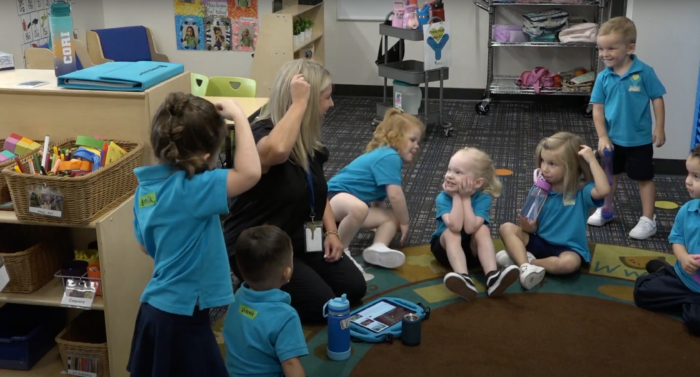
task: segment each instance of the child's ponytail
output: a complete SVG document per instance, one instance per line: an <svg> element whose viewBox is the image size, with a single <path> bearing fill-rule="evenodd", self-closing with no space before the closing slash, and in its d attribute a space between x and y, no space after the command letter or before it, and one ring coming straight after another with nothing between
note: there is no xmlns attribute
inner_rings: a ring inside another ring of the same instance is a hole
<svg viewBox="0 0 700 377"><path fill-rule="evenodd" d="M217 154L226 132L225 121L220 117L213 104L201 98L182 93L170 93L157 112L153 122L150 140L156 157L163 163L172 165L186 172L189 178L195 174L208 170L209 164L203 155L207 153L212 155Z"/></svg>

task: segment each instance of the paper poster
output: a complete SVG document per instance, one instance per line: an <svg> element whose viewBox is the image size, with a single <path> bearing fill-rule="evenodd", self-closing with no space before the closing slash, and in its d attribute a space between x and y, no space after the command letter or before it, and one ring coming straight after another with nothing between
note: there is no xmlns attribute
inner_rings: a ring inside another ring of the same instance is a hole
<svg viewBox="0 0 700 377"><path fill-rule="evenodd" d="M257 23L257 19L253 18L239 18L234 20L233 32L234 34L234 49L241 51L251 51L255 50L255 46L257 43L258 28Z"/></svg>
<svg viewBox="0 0 700 377"><path fill-rule="evenodd" d="M49 18L49 11L50 10L46 9L39 12L39 27L41 31L41 34L43 39L47 39L50 37Z"/></svg>
<svg viewBox="0 0 700 377"><path fill-rule="evenodd" d="M38 42L42 37L42 30L41 32L39 17L40 19L40 13L38 12L33 12L31 13L32 31L32 41L34 41Z"/></svg>
<svg viewBox="0 0 700 377"><path fill-rule="evenodd" d="M20 19L21 27L23 31L23 43L30 43L33 39L32 22L31 13L26 13L22 15L21 14Z"/></svg>
<svg viewBox="0 0 700 377"><path fill-rule="evenodd" d="M178 48L180 50L230 51L231 50L246 51L253 51L257 42L258 29L257 10L257 0L173 0Z"/></svg>
<svg viewBox="0 0 700 377"><path fill-rule="evenodd" d="M195 16L185 16L177 15L175 18L175 22L178 46L178 50L204 50L203 25L203 21L201 17Z"/></svg>
<svg viewBox="0 0 700 377"><path fill-rule="evenodd" d="M451 30L449 21L423 25L424 37L424 62L425 70L433 70L451 66Z"/></svg>
<svg viewBox="0 0 700 377"><path fill-rule="evenodd" d="M208 17L204 19L204 24L206 36L206 50L213 51L222 51L231 50L232 40L232 34L231 21L227 18Z"/></svg>

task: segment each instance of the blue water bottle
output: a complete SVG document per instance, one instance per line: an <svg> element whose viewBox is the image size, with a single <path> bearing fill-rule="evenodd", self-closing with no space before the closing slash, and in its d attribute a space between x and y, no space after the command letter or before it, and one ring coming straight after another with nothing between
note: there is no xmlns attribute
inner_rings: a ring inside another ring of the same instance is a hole
<svg viewBox="0 0 700 377"><path fill-rule="evenodd" d="M335 298L327 302L323 307L324 317L328 317L328 338L327 355L331 360L340 361L348 359L351 355L350 340L350 306L345 293L339 298Z"/></svg>
<svg viewBox="0 0 700 377"><path fill-rule="evenodd" d="M613 151L611 150L605 149L602 158L602 164L608 180L609 185L612 187L613 183ZM611 189L610 195L609 193L604 199L604 204L601 212L602 216L605 220L610 220L613 216L613 196L614 194Z"/></svg>
<svg viewBox="0 0 700 377"><path fill-rule="evenodd" d="M55 73L57 77L76 71L76 59L75 50L73 44L73 25L71 13L71 5L64 1L58 1L51 5L49 14L50 32L49 48L53 50L54 54L54 59Z"/></svg>

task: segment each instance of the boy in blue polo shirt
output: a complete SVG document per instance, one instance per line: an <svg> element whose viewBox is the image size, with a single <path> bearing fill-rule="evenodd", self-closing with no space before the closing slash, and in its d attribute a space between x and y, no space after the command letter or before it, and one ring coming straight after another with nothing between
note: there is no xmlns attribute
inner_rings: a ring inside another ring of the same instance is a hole
<svg viewBox="0 0 700 377"><path fill-rule="evenodd" d="M299 358L309 354L298 314L291 306L291 296L279 288L290 281L293 270L293 252L291 240L285 232L274 226L264 225L250 228L242 232L236 243L236 262L244 282L235 294L236 302L230 306L224 325L223 333L226 346L226 366L231 377L245 376L268 377L305 377L304 371Z"/></svg>
<svg viewBox="0 0 700 377"><path fill-rule="evenodd" d="M688 175L685 181L686 188L693 199L682 206L677 215L669 239L678 262L672 267L663 258L650 261L646 267L649 274L638 278L635 285L634 294L635 303L640 307L650 310L664 312L672 311L680 312L683 320L686 324L690 333L700 337L700 183L700 146L695 146L686 162Z"/></svg>
<svg viewBox="0 0 700 377"><path fill-rule="evenodd" d="M656 234L656 224L654 212L655 193L654 177L653 148L663 146L666 139L664 128L664 102L662 96L667 93L652 68L645 64L634 55L637 33L634 23L626 17L616 17L605 23L599 30L597 40L599 55L607 67L597 77L590 100L593 105L594 122L599 139L598 150L601 155L607 150L613 150L613 179L612 192L614 193L621 173L626 172L629 178L638 182L642 204L643 214L638 223L629 233L630 238L644 240ZM587 221L588 225L601 226L612 220L602 218L602 209L600 207ZM653 133L650 106L650 99L653 106L656 120L656 127Z"/></svg>
<svg viewBox="0 0 700 377"><path fill-rule="evenodd" d="M254 186L261 177L259 157L250 126L242 109L233 101L227 100L214 104L204 99L181 93L170 93L153 118L150 141L159 163L134 169L139 184L135 192L133 225L136 239L144 252L154 259L154 272L141 297L141 305L137 316L127 369L132 377L149 376L228 376L227 371L209 320L209 309L230 304L234 299L227 254L219 215L228 212L228 198L239 195ZM224 118L235 120L236 142L236 166L232 169L215 169L221 145L227 132Z"/></svg>

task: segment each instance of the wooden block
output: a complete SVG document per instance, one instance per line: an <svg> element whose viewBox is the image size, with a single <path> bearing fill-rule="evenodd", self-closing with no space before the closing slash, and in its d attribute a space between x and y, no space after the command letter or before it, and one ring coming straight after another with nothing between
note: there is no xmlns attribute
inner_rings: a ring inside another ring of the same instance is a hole
<svg viewBox="0 0 700 377"><path fill-rule="evenodd" d="M17 155L9 151L5 150L5 151L0 152L0 156L1 155L7 159L12 159L16 157L17 157Z"/></svg>
<svg viewBox="0 0 700 377"><path fill-rule="evenodd" d="M18 140L18 141L22 139L23 138L22 136L15 133L12 133L9 138L12 138Z"/></svg>
<svg viewBox="0 0 700 377"><path fill-rule="evenodd" d="M27 147L20 145L23 143L19 142L15 147L13 152L17 155L20 156L24 155L30 152L30 151Z"/></svg>
<svg viewBox="0 0 700 377"><path fill-rule="evenodd" d="M99 150L103 148L104 142L105 141L94 138L86 136L77 136L75 145L89 147Z"/></svg>
<svg viewBox="0 0 700 377"><path fill-rule="evenodd" d="M30 145L30 149L34 150L36 149L40 149L41 147L41 145L39 143L33 142Z"/></svg>
<svg viewBox="0 0 700 377"><path fill-rule="evenodd" d="M33 142L34 144L34 141L29 139L25 137L23 137L19 140L27 144L28 146L32 144Z"/></svg>
<svg viewBox="0 0 700 377"><path fill-rule="evenodd" d="M15 148L20 139L10 137L6 139L4 143L4 149L13 152L15 152Z"/></svg>

